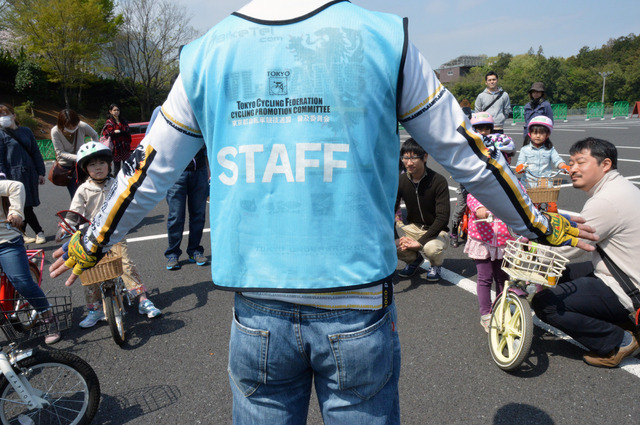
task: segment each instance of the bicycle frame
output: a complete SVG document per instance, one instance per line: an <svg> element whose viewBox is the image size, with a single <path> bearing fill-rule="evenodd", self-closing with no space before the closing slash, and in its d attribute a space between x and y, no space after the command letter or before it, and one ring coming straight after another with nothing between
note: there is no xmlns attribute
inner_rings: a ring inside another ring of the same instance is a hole
<svg viewBox="0 0 640 425"><path fill-rule="evenodd" d="M19 351L15 356L15 346L10 347L9 355L0 350L0 371L7 379L9 383L20 397L28 405L30 409L40 409L49 404L46 400L34 394L34 390L25 378L14 371L14 366L20 361L33 355L33 350Z"/></svg>
<svg viewBox="0 0 640 425"><path fill-rule="evenodd" d="M546 247L533 243L525 242L521 238L507 242L503 258L502 270L508 274L509 278L505 283L504 289L492 305L488 339L491 354L495 362L502 370L509 371L514 370L523 362L530 352L533 334L533 321L530 303L535 295L546 286L552 287L556 285L564 269L568 259Z"/></svg>

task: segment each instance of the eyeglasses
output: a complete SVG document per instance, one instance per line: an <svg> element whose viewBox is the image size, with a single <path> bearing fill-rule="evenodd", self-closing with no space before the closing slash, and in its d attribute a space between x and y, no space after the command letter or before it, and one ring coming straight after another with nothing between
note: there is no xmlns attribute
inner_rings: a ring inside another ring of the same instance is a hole
<svg viewBox="0 0 640 425"><path fill-rule="evenodd" d="M423 158L419 156L412 156L410 157L403 157L400 159L404 162L414 162L419 160Z"/></svg>

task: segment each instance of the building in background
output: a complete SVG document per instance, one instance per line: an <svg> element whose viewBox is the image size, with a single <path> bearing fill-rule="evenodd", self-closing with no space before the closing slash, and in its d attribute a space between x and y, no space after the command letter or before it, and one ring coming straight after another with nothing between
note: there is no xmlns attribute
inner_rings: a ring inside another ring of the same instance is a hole
<svg viewBox="0 0 640 425"><path fill-rule="evenodd" d="M460 56L440 66L436 71L441 82L444 83L456 82L469 73L470 69L477 66L484 66L487 59L487 55L480 55L478 56Z"/></svg>

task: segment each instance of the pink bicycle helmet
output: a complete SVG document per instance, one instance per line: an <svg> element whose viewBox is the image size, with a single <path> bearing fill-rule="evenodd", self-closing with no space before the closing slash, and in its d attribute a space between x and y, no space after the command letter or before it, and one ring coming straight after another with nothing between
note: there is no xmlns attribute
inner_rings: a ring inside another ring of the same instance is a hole
<svg viewBox="0 0 640 425"><path fill-rule="evenodd" d="M492 116L488 113L486 112L479 112L472 114L471 121L470 119L472 126L474 126L484 124L489 124L493 126L494 124L494 120Z"/></svg>
<svg viewBox="0 0 640 425"><path fill-rule="evenodd" d="M537 116L531 119L527 127L529 132L532 126L537 125L543 126L548 128L550 133L553 131L553 121L549 118L545 116L541 115L542 116Z"/></svg>

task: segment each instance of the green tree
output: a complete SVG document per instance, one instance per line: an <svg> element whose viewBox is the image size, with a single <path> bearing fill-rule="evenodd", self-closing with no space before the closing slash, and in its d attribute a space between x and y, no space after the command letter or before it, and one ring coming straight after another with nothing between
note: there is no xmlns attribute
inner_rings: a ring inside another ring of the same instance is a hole
<svg viewBox="0 0 640 425"><path fill-rule="evenodd" d="M88 73L95 72L95 66L100 56L99 46L109 40L116 30L119 18L113 15L114 4L112 0L7 0L9 6L6 11L6 18L11 24L10 28L25 47L27 53L37 60L44 71L48 73L50 81L61 85L66 106L69 107L69 88L80 87Z"/></svg>
<svg viewBox="0 0 640 425"><path fill-rule="evenodd" d="M15 80L15 88L17 92L24 93L29 100L33 100L42 92L46 85L45 77L40 66L29 60L23 60L18 67L18 69Z"/></svg>
<svg viewBox="0 0 640 425"><path fill-rule="evenodd" d="M119 33L107 47L105 53L113 77L122 84L126 91L139 100L141 119L149 118L152 110L166 95L172 78L178 71L178 62L180 46L192 40L197 32L189 25L190 19L184 7L168 0L128 0L121 4L123 23Z"/></svg>

